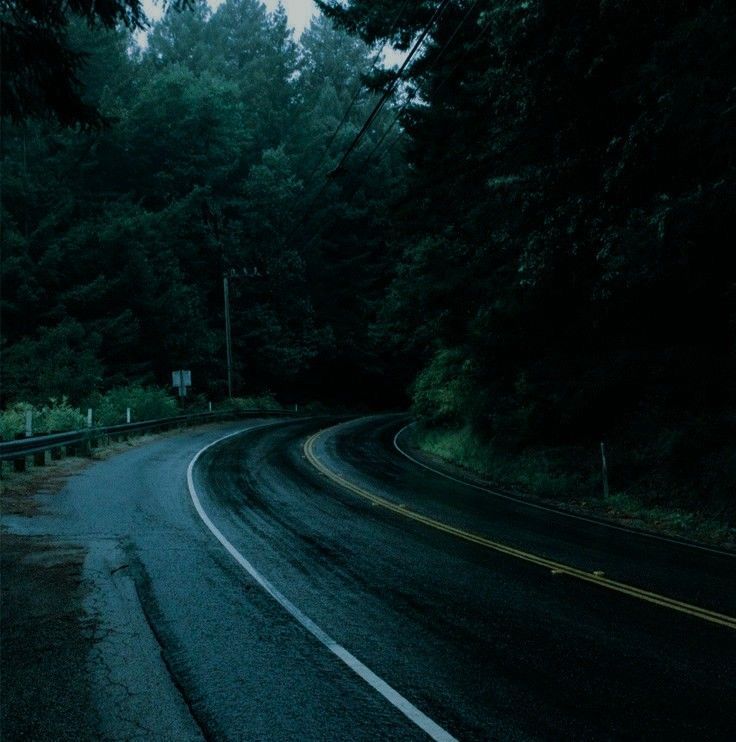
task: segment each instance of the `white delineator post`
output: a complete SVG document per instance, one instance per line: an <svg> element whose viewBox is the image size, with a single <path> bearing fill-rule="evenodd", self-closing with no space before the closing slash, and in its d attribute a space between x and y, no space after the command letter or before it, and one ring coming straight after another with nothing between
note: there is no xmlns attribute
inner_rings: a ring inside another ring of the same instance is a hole
<svg viewBox="0 0 736 742"><path fill-rule="evenodd" d="M92 427L93 417L93 413L92 408L88 408L87 413L87 427Z"/></svg>
<svg viewBox="0 0 736 742"><path fill-rule="evenodd" d="M602 468L602 472L603 490L604 498L608 498L609 494L609 488L608 475L606 455L605 450L605 446L603 441L601 441L600 446L601 452Z"/></svg>
<svg viewBox="0 0 736 742"><path fill-rule="evenodd" d="M129 406L126 410L126 422L129 423L131 422L131 409Z"/></svg>
<svg viewBox="0 0 736 742"><path fill-rule="evenodd" d="M26 410L25 417L25 436L30 438L33 434L33 425L32 418L33 414L32 410Z"/></svg>

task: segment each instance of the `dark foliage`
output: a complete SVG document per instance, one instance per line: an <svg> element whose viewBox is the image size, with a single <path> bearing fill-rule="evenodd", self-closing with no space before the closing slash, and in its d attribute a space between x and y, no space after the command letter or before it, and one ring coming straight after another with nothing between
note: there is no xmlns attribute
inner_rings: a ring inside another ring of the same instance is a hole
<svg viewBox="0 0 736 742"><path fill-rule="evenodd" d="M214 12L197 2L189 12L169 13L150 33L147 50L129 52L129 38L119 27L143 24L137 2L67 6L12 6L1 18L10 25L4 112L24 125L8 126L4 142L4 225L3 308L9 396L43 395L65 376L104 388L124 381L166 383L170 369L188 365L210 394L224 393L222 275L230 276L237 388L252 394L271 389L285 398L308 397L382 406L400 403L408 388L418 413L432 425L465 428L499 452L563 445L594 452L603 438L627 460L632 481L654 466L684 491L698 485L729 498L736 483L733 439L736 317L733 238L736 227L736 6L726 0L666 1L459 0L319 2L332 24L320 17L296 44L282 10L270 15L257 0L228 0ZM402 78L372 63L371 48L385 42L407 51L425 28L428 38ZM396 92L340 169L333 171L385 88ZM115 124L97 132L72 132L36 119L50 112L63 123L92 121L94 110ZM79 21L97 13L106 31ZM66 337L80 363L59 350Z"/></svg>
<svg viewBox="0 0 736 742"><path fill-rule="evenodd" d="M105 122L94 104L86 100L80 78L87 56L85 52L70 46L68 32L69 23L75 20L82 20L90 26L111 29L121 25L131 30L143 29L147 24L140 0L5 0L0 7L0 36L2 75L0 79L2 100L2 115L17 123L30 119L55 119L63 126L99 126ZM185 0L174 4L180 6L187 4Z"/></svg>
<svg viewBox="0 0 736 742"><path fill-rule="evenodd" d="M72 55L88 55L81 73L85 99L113 124L98 131L76 132L25 115L22 124L7 126L4 141L4 185L3 330L6 344L3 391L4 398L42 400L52 393L78 400L88 392L130 382L167 384L172 368L192 367L197 389L215 397L224 394L223 272L229 277L237 392L256 393L271 389L293 399L326 397L351 403L356 382L369 400L384 379L371 330L389 273L383 253L388 227L385 216L386 184L396 180L402 167L400 155L392 156L365 179L326 183L325 176L373 102L373 95L364 90L326 153L325 148L371 61L366 46L318 19L296 45L282 11L270 15L257 0L231 0L212 13L203 2L190 11L168 13L149 35L147 50L131 53L125 29L101 30L71 21L64 36ZM360 153L373 146L383 130L372 132ZM391 388L391 402L402 397L404 389Z"/></svg>
<svg viewBox="0 0 736 742"><path fill-rule="evenodd" d="M691 469L688 486L705 478L702 453L673 446L673 432L695 424L697 437L732 428L735 363L736 289L732 237L736 224L736 6L722 0L635 3L622 0L573 4L556 0L467 2L449 5L431 31L431 41L407 82L421 102L403 112L411 171L406 196L393 213L402 260L383 312L387 330L410 361L426 364L415 393L417 409L438 423L471 426L476 434L512 451L528 446L583 442L592 449L600 438L624 439L626 448L656 449L663 461ZM354 0L347 4L324 2L320 5L341 25L371 42L389 34L388 3ZM405 40L417 33L437 2L414 4L390 37ZM438 419L427 412L427 400L448 414ZM735 483L726 476L716 487L725 494ZM721 444L733 449L733 434Z"/></svg>

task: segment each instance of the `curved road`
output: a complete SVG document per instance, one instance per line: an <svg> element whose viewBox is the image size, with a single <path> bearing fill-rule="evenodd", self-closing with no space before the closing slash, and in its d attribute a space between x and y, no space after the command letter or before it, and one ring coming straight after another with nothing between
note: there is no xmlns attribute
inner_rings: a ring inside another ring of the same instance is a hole
<svg viewBox="0 0 736 742"><path fill-rule="evenodd" d="M84 737L115 739L427 739L427 730L437 738L500 739L736 738L736 620L736 558L609 528L496 497L424 469L397 453L393 438L403 423L398 416L375 416L337 425L331 420L250 421L245 431L208 445L244 427L230 424L164 438L96 464L70 481L49 506L49 516L10 522L14 530L48 534L84 547L89 612L97 616L97 639L88 659L93 700Z"/></svg>

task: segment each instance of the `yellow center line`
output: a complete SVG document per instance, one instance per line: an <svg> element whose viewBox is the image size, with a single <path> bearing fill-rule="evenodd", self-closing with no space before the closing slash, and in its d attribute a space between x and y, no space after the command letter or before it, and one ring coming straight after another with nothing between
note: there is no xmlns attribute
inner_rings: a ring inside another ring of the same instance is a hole
<svg viewBox="0 0 736 742"><path fill-rule="evenodd" d="M450 525L408 509L405 505L396 504L364 489L344 478L329 468L318 459L314 451L315 440L326 431L321 431L308 438L303 447L306 458L320 472L335 483L378 506L442 532L553 571L557 574L564 574L644 601L736 630L736 618L610 579L602 575L589 572L527 552Z"/></svg>

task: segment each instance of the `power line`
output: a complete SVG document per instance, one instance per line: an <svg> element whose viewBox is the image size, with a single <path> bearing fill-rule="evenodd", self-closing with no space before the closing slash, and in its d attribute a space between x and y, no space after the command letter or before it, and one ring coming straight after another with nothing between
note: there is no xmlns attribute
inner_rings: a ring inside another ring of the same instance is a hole
<svg viewBox="0 0 736 742"><path fill-rule="evenodd" d="M425 71L428 72L436 66L459 32L462 27L481 1L482 0L476 0L469 8L449 38L442 47L437 55L433 58ZM390 125L386 129L362 164L360 171L365 172L365 168L369 163L373 156L399 121L401 116L411 102L412 98L409 98L398 110ZM452 75L459 66L459 62L435 91L435 94ZM401 134L385 149L388 151L392 148L394 143L400 138ZM473 49L478 42L480 37L479 36L473 44L468 52ZM466 56L467 52L461 57L461 61Z"/></svg>
<svg viewBox="0 0 736 742"><path fill-rule="evenodd" d="M304 189L306 193L315 175L324 162L328 155L330 148L338 134L346 122L362 91L365 86L362 80L357 87L346 110L337 126L330 137L324 148L323 154L311 172L307 179ZM376 54L366 76L371 74L384 52L405 9L410 0L404 0L395 16L387 33L383 44Z"/></svg>
<svg viewBox="0 0 736 742"><path fill-rule="evenodd" d="M388 91L374 108L372 115L363 127L348 151L344 155L335 171L336 173L359 141L359 137L365 134L371 121L375 119L386 101L393 91L410 58L416 51L433 24L449 3L448 0L438 7L420 37L402 66ZM367 171L375 154L399 121L401 114L412 103L409 99L399 110L390 125L388 126L361 165L355 176L355 186L344 201L349 204L360 186L361 178ZM465 50L451 70L434 90L434 94L440 91L462 65L467 57L477 46L491 25L492 17L483 26L472 44ZM429 71L437 64L454 40L462 27L481 1L475 0L449 38L443 45L437 55L433 58L425 71ZM401 131L388 145L372 165L376 165L389 153L405 133ZM326 180L315 196L311 201L305 216L330 184L331 180ZM312 242L328 225L322 224L306 242ZM289 236L293 236L295 228Z"/></svg>
<svg viewBox="0 0 736 742"><path fill-rule="evenodd" d="M355 91L349 104L340 121L330 137L319 160L308 177L303 188L304 194L308 191L317 172L329 154L330 147L348 118L364 87L364 83L361 81ZM398 10L385 37L385 41L376 54L366 76L371 73L382 56L385 49L393 35L394 31L410 0L404 0ZM286 240L287 242L291 240L299 226L306 219L314 205L327 188L329 182L325 181L317 192L310 200L307 206L288 234Z"/></svg>
<svg viewBox="0 0 736 742"><path fill-rule="evenodd" d="M374 107L370 114L342 157L333 173L338 174L342 171L345 162L367 132L371 124L380 112L387 101L393 93L405 70L411 60L423 43L430 29L449 4L451 0L443 0L440 5L436 8L429 21L425 26L390 84Z"/></svg>
<svg viewBox="0 0 736 742"><path fill-rule="evenodd" d="M368 155L362 162L355 177L354 186L345 200L346 204L350 202L360 186L361 176L366 173L373 157L399 121L401 115L411 102L410 98L399 110L391 123L385 130ZM425 71L429 71L438 63L452 43L463 26L482 0L475 0L466 12L448 39L431 61ZM441 89L457 70L471 51L473 51L490 26L490 20L483 27L471 46L467 48L450 72L435 90L435 94ZM400 133L392 140L381 155L373 164L378 164L393 148L402 136L404 132ZM424 36L443 9L446 4L442 4L437 11L425 29ZM315 197L310 203L310 208L328 187L330 181L326 181ZM326 225L322 225L306 242L311 241L322 232ZM400 75L406 65L403 65L398 75ZM348 151L341 162L345 160L350 151ZM412 53L417 48L416 43Z"/></svg>
<svg viewBox="0 0 736 742"><path fill-rule="evenodd" d="M367 132L370 126L394 91L406 68L411 60L423 43L430 29L449 4L451 0L443 0L435 10L412 47L390 84L374 107L358 133L342 157L337 166L328 177L332 174L336 175L342 172L344 163ZM288 242L298 227L299 223L303 221L311 211L313 206L326 190L330 180L326 180L316 194L310 201L302 217L294 226L287 237Z"/></svg>
<svg viewBox="0 0 736 742"><path fill-rule="evenodd" d="M493 20L492 16L484 25L473 43L467 48L458 61L451 70L434 90L433 93L435 95L451 80L455 73L461 66L467 57L476 47L490 27ZM371 158L379 148L380 143L382 142L399 121L402 114L410 104L411 101L407 101L399 110L388 128L377 144L363 163L360 172L365 173ZM431 69L437 62L479 1L477 0L463 19L436 59L432 63L428 69ZM398 136L394 138L379 157L373 164L378 164L403 136L403 130Z"/></svg>
<svg viewBox="0 0 736 742"><path fill-rule="evenodd" d="M385 130L368 155L362 162L357 171L355 182L355 187L348 198L349 201L360 186L360 179L363 174L367 173L373 158L383 143L399 122L402 114L412 102L412 97L399 108L390 124ZM424 72L428 72L432 70L444 55L468 19L480 4L481 0L476 0L470 6L450 36L430 62ZM434 90L434 94L440 91L461 65L469 53L473 51L491 24L489 20L483 27L471 45L465 51L449 73ZM373 164L377 165L393 148L405 133L401 130L398 135L392 139L383 152Z"/></svg>

